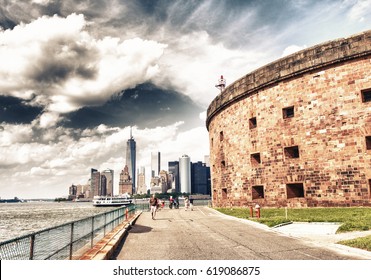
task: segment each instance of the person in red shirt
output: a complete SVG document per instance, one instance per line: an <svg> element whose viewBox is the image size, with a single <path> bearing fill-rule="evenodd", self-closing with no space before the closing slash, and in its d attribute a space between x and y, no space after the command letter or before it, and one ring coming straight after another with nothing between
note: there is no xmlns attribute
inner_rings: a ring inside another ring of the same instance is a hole
<svg viewBox="0 0 371 280"><path fill-rule="evenodd" d="M154 220L156 215L158 204L158 200L155 196L155 195L154 193L150 199L149 204L150 202L150 210L152 217L153 221Z"/></svg>

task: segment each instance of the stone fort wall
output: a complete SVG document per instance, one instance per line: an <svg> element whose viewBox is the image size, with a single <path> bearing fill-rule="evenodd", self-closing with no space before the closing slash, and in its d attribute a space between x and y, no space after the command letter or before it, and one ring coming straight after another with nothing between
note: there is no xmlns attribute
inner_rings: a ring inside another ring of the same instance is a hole
<svg viewBox="0 0 371 280"><path fill-rule="evenodd" d="M276 61L256 70L231 84L213 100L208 109L206 125L209 131L213 203L217 206L248 206L258 204L262 206L275 207L356 206L371 206L371 30L348 38L331 41L309 48Z"/></svg>

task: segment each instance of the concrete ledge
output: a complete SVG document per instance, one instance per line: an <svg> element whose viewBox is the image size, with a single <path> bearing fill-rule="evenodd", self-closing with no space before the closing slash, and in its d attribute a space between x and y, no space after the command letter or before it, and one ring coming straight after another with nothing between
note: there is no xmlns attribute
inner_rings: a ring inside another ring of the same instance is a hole
<svg viewBox="0 0 371 280"><path fill-rule="evenodd" d="M87 252L83 256L78 259L81 260L106 260L110 258L125 235L130 228L135 222L142 212L139 212L132 217L126 222L118 226L104 237L103 239L96 244Z"/></svg>

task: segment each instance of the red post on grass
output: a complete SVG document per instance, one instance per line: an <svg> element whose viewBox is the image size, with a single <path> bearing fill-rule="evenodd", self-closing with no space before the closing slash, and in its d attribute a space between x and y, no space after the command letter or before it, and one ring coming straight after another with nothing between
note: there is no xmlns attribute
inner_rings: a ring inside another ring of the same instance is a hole
<svg viewBox="0 0 371 280"><path fill-rule="evenodd" d="M250 216L252 219L254 215L253 212L253 208L254 207L250 206Z"/></svg>
<svg viewBox="0 0 371 280"><path fill-rule="evenodd" d="M256 204L255 209L258 220L260 217L260 205L258 204Z"/></svg>

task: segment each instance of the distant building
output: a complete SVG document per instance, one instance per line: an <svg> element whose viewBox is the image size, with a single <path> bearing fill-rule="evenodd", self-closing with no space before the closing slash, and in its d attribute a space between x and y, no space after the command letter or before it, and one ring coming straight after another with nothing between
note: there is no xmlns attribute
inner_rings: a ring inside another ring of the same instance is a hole
<svg viewBox="0 0 371 280"><path fill-rule="evenodd" d="M156 176L157 177L152 177L151 179L150 188L150 192L151 194L162 193L162 190L161 181L160 177Z"/></svg>
<svg viewBox="0 0 371 280"><path fill-rule="evenodd" d="M102 196L106 196L107 194L107 180L106 176L102 174L101 177L100 188L99 195Z"/></svg>
<svg viewBox="0 0 371 280"><path fill-rule="evenodd" d="M179 170L179 162L177 161L171 161L173 162L168 162L168 170L170 175L171 173L172 177L172 185L174 185L175 191L176 192L180 192L180 187Z"/></svg>
<svg viewBox="0 0 371 280"><path fill-rule="evenodd" d="M136 194L135 186L136 188L136 143L132 135L131 129L130 131L130 140L129 138L127 142L126 157L126 164L128 167L128 173L131 179L132 187L130 193L134 194L135 192Z"/></svg>
<svg viewBox="0 0 371 280"><path fill-rule="evenodd" d="M191 190L192 194L210 194L211 192L210 179L210 167L207 167L206 164L199 161L199 162L191 164Z"/></svg>
<svg viewBox="0 0 371 280"><path fill-rule="evenodd" d="M170 187L171 188L167 191L171 193L177 192L176 189L175 183L174 174L170 173L168 173L168 179Z"/></svg>
<svg viewBox="0 0 371 280"><path fill-rule="evenodd" d="M69 187L69 192L68 199L72 200L76 198L77 196L77 186L73 184Z"/></svg>
<svg viewBox="0 0 371 280"><path fill-rule="evenodd" d="M90 184L86 184L84 185L78 184L80 185L76 185L76 198L88 198L89 196L89 194Z"/></svg>
<svg viewBox="0 0 371 280"><path fill-rule="evenodd" d="M179 160L179 167L180 187L180 192L185 193L191 193L191 168L190 157L186 155L183 155Z"/></svg>
<svg viewBox="0 0 371 280"><path fill-rule="evenodd" d="M171 183L169 179L169 175L167 171L161 170L159 175L160 179L160 184L162 191L162 193L164 193L168 192L169 189L171 189Z"/></svg>
<svg viewBox="0 0 371 280"><path fill-rule="evenodd" d="M137 193L138 194L146 194L147 192L147 188L145 180L145 168L143 167L141 167L138 173Z"/></svg>
<svg viewBox="0 0 371 280"><path fill-rule="evenodd" d="M159 176L161 165L161 157L160 152L152 152L151 155L151 178L158 176Z"/></svg>
<svg viewBox="0 0 371 280"><path fill-rule="evenodd" d="M100 195L101 183L100 173L97 169L91 168L91 173L90 190L90 194L91 198L95 196L99 196Z"/></svg>
<svg viewBox="0 0 371 280"><path fill-rule="evenodd" d="M103 186L101 187L102 191L102 193L101 195L111 196L115 195L113 194L114 178L114 171L110 169L107 169L101 172L101 184L103 185L103 180L106 180L105 181L105 185L103 189ZM104 193L106 194L103 194L103 190L104 188ZM104 179L103 178L104 176Z"/></svg>
<svg viewBox="0 0 371 280"><path fill-rule="evenodd" d="M134 194L132 192L132 181L129 173L129 169L127 165L126 165L120 174L119 189L119 194L121 195L126 193L130 194Z"/></svg>

